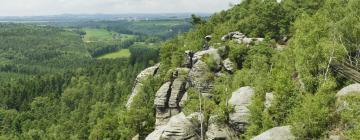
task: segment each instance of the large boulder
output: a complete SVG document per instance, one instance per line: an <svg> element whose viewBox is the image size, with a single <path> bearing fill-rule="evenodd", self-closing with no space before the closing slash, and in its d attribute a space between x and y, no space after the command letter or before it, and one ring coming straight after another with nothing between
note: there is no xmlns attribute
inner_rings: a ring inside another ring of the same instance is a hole
<svg viewBox="0 0 360 140"><path fill-rule="evenodd" d="M217 117L215 116L211 116L209 120L209 124L208 129L206 133L206 138L209 140L236 140L240 139L236 136L237 134L227 125L222 123L218 123L216 120Z"/></svg>
<svg viewBox="0 0 360 140"><path fill-rule="evenodd" d="M251 139L254 140L294 140L296 139L294 135L291 132L290 126L284 126L280 127L276 127L268 130L257 136Z"/></svg>
<svg viewBox="0 0 360 140"><path fill-rule="evenodd" d="M219 50L214 48L209 48L208 50L200 51L195 53L192 59L193 64L195 64L197 61L202 60L205 56L209 57L206 59L212 59L215 64L215 65L214 69L219 70L217 69L221 68L221 59L222 61L220 54L219 55Z"/></svg>
<svg viewBox="0 0 360 140"><path fill-rule="evenodd" d="M360 95L360 84L358 83L354 84L353 84L343 88L339 91L338 92L336 95L336 97L339 97L348 95L352 94L356 94Z"/></svg>
<svg viewBox="0 0 360 140"><path fill-rule="evenodd" d="M197 135L198 124L193 122L194 121L193 117L187 117L182 113L177 114L179 115L172 116L167 124L154 131L146 137L146 140L192 140L196 140L200 139L198 133Z"/></svg>
<svg viewBox="0 0 360 140"><path fill-rule="evenodd" d="M192 69L190 70L189 75L190 85L200 92L204 95L207 96L212 88L213 86L212 79L210 78L214 77L214 73L211 72L206 63L200 60L198 60L194 65Z"/></svg>
<svg viewBox="0 0 360 140"><path fill-rule="evenodd" d="M144 70L138 74L135 80L134 88L133 86L132 92L127 102L126 106L128 109L130 108L134 98L142 89L143 85L142 82L150 77L155 75L157 72L160 66L160 64L157 64Z"/></svg>
<svg viewBox="0 0 360 140"><path fill-rule="evenodd" d="M352 84L341 89L336 95L337 99L336 103L337 107L337 112L340 112L349 108L349 104L350 105L353 103L346 101L345 97L350 96L360 96L360 84L358 83L354 84Z"/></svg>
<svg viewBox="0 0 360 140"><path fill-rule="evenodd" d="M232 96L229 101L229 104L233 106L234 108L234 112L229 114L230 123L231 127L238 131L242 133L243 132L247 129L246 128L250 114L248 107L251 103L252 102L252 98L254 94L254 89L248 86L247 87L243 87L239 89L232 93Z"/></svg>

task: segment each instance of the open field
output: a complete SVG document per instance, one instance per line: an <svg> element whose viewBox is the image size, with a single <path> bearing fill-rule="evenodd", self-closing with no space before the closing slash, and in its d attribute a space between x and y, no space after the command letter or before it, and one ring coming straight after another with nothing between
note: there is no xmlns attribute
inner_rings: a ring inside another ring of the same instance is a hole
<svg viewBox="0 0 360 140"><path fill-rule="evenodd" d="M107 59L122 58L126 58L130 57L130 53L129 49L123 49L110 53L106 54L102 56L98 57L98 59Z"/></svg>

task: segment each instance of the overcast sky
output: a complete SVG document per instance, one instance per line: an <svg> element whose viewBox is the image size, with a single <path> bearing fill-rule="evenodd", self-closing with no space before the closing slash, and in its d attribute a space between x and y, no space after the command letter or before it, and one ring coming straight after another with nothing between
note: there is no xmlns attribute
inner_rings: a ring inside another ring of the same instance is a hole
<svg viewBox="0 0 360 140"><path fill-rule="evenodd" d="M230 3L234 4L239 3L240 0L0 0L0 16L25 16L44 15L71 14L91 14L100 13L109 14L132 13L185 13L189 12L194 13L211 13L223 10L229 8Z"/></svg>

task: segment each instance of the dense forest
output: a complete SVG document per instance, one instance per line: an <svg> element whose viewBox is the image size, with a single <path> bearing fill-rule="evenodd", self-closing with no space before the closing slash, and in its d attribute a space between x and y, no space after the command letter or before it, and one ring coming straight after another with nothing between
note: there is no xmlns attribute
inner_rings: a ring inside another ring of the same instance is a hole
<svg viewBox="0 0 360 140"><path fill-rule="evenodd" d="M106 138L117 139L127 139L125 135L121 136L119 121L119 117L123 116L124 104L128 97L137 74L143 69L159 61L159 46L150 44L158 44L164 39L154 40L149 36L130 33L128 34L104 27L81 26L74 23L74 27L36 24L24 24L2 23L0 27L0 124L0 139L32 139L36 140L43 139L102 139ZM126 58L96 59L97 54L110 53L120 49L130 49L130 57ZM114 25L119 26L123 25L122 21L117 22L101 23L109 26ZM158 29L157 33L167 32L169 29ZM87 38L86 31L95 31ZM156 21L160 23L174 22L170 21ZM149 25L154 24L141 21ZM173 25L168 25L170 29ZM188 26L184 31L188 30Z"/></svg>
<svg viewBox="0 0 360 140"><path fill-rule="evenodd" d="M360 139L360 130L358 113L356 113L359 108L359 97L354 95L340 100L346 100L349 108L344 110L339 110L339 99L335 96L337 91L353 82L351 78L356 75L346 76L342 75L332 68L332 64L337 61L346 62L356 67L360 58L359 50L360 24L360 2L356 0L308 0L304 1L290 0L283 0L279 3L275 0L245 0L230 9L214 14L207 20L203 20L199 17L193 16L192 22L196 27L188 32L164 43L160 50L160 72L157 77L151 79L159 83L150 82L144 89L152 88L159 89L142 93L137 95L140 103L154 104L154 99L163 88L159 86L173 80L170 72L183 67L184 53L189 50L193 52L201 52L205 43L205 36L211 35L212 39L208 44L213 48L221 49L223 45L231 51L223 57L230 59L237 67L235 71L230 74L223 69L218 71L216 57L207 56L202 59L213 72L225 74L225 76L209 75L202 75L207 81L214 81L210 93L213 97L198 97L199 90L191 87L187 90L188 101L181 110L188 115L203 109L205 118L204 126L208 123L210 116L218 116L218 121L222 124L229 124L229 115L232 109L227 104L230 93L242 87L249 86L253 87L255 92L249 107L250 116L246 131L239 134L240 139L250 139L273 127L290 125L292 133L299 139L326 139L333 135L339 135L345 139ZM234 40L227 41L221 40L222 36L235 31L238 31L251 38L264 38L264 42L248 45L239 43ZM148 105L153 109L145 108L135 102L129 112L142 110L147 110L152 114L158 111L155 105ZM151 128L133 129L132 137L139 133L141 139L149 135L143 131ZM264 102L268 93L273 94L274 98L270 107L265 108ZM172 130L162 130L162 136L169 137ZM137 122L152 122L147 117ZM199 128L198 133L199 137L203 135ZM164 125L170 129L172 124ZM156 129L152 134L156 135ZM204 100L202 105L199 101Z"/></svg>
<svg viewBox="0 0 360 140"><path fill-rule="evenodd" d="M243 130L235 126L233 139L251 139L274 127L290 126L292 135L298 139L327 139L331 136L338 135L346 139L360 139L359 90L346 97L337 97L336 93L344 87L354 83L351 76L341 75L333 67L334 62L344 62L358 68L360 59L360 0L245 0L227 10L219 12L206 19L193 15L189 23L164 28L156 23L162 21L149 21L148 24L122 21L118 24L114 21L81 23L87 25L60 25L54 24L46 26L23 24L0 24L0 139L58 139L62 140L75 139L118 139L125 140L134 138L145 139L158 130L158 110L162 111L171 105L167 103L159 108L156 101L159 91L167 87L173 88L175 81L192 81L196 75L187 74L185 67L190 67L190 74L194 69L206 74L200 75L201 84L211 83L205 96L196 85L178 84L186 89L187 101L178 108L184 114L190 116L201 111L201 126L194 130L188 138L199 139L208 139L204 133L209 130L214 116L216 116L215 122L232 128L230 115L236 111L236 106L229 106L229 99L232 93L243 87L252 87L254 91L250 105L246 106L250 114ZM135 35L130 40L131 44L112 49L114 42L119 43L117 39L97 42L84 43L84 28L99 28L120 34ZM190 66L183 64L186 60L185 53L206 51L219 50L214 54L204 55L196 61L204 63L199 71L190 61ZM96 56L122 48L129 49L131 56L127 58L105 59L96 59ZM223 36L235 32L239 36L243 34L253 39L264 40L259 42L246 44ZM144 78L144 81L138 81L141 70L158 63L160 64L154 76ZM220 67L225 59L234 63L234 71ZM270 106L264 104L269 93L274 96ZM137 92L130 105L126 107L129 98L134 91ZM141 83L139 90L135 85ZM149 43L157 46L149 47Z"/></svg>

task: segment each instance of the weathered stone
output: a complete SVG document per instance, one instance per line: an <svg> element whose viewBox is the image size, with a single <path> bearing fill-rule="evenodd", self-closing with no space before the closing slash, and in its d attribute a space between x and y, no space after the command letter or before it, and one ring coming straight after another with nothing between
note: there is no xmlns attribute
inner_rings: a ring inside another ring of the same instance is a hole
<svg viewBox="0 0 360 140"><path fill-rule="evenodd" d="M190 118L185 116L184 113L178 113L180 114L174 116L170 118L169 122L165 125L154 131L146 137L146 140L186 140L184 139L191 140L198 140L199 138L198 134L196 132L198 126L191 121Z"/></svg>
<svg viewBox="0 0 360 140"><path fill-rule="evenodd" d="M254 140L294 140L296 139L294 135L291 132L290 126L284 126L280 127L276 127L268 130L257 136L251 139Z"/></svg>
<svg viewBox="0 0 360 140"><path fill-rule="evenodd" d="M209 120L209 124L208 129L206 133L206 138L209 140L236 140L240 139L236 136L236 132L234 132L230 127L225 124L223 124L216 122L216 116L211 116Z"/></svg>
<svg viewBox="0 0 360 140"><path fill-rule="evenodd" d="M246 36L244 34L237 31L235 32L231 32L226 35L224 35L221 39L222 41L226 41L232 39L236 39L243 38Z"/></svg>
<svg viewBox="0 0 360 140"><path fill-rule="evenodd" d="M138 74L135 80L135 82L134 86L132 90L132 92L127 102L126 106L128 109L130 108L134 98L141 90L143 85L142 82L148 78L155 75L160 66L160 64L157 64L144 70Z"/></svg>
<svg viewBox="0 0 360 140"><path fill-rule="evenodd" d="M266 93L265 98L265 104L264 102L265 109L268 109L271 105L274 99L274 96L272 92L268 93Z"/></svg>
<svg viewBox="0 0 360 140"><path fill-rule="evenodd" d="M161 136L164 131L164 130L166 126L162 126L160 127L157 129L156 129L145 138L145 140L161 140Z"/></svg>
<svg viewBox="0 0 360 140"><path fill-rule="evenodd" d="M352 95L355 96L360 96L360 84L356 83L357 84L354 84L347 86L343 88L339 91L338 92L336 95L337 99L336 102L337 108L337 112L342 112L344 110L348 109L349 105L352 104L352 103L345 100L344 97Z"/></svg>
<svg viewBox="0 0 360 140"><path fill-rule="evenodd" d="M167 124L167 123L169 120L172 114L171 113L171 109L167 108L161 108L157 107L156 110L156 114L155 129L157 129L162 126L166 124Z"/></svg>
<svg viewBox="0 0 360 140"><path fill-rule="evenodd" d="M248 86L247 87L243 87L232 93L232 97L230 98L229 103L230 105L234 106L234 112L229 115L230 121L230 125L236 130L240 132L244 132L248 123L248 119L250 114L250 112L248 108L248 105L250 105L252 100L252 96L254 95L254 89Z"/></svg>
<svg viewBox="0 0 360 140"><path fill-rule="evenodd" d="M360 95L360 84L356 83L357 84L353 84L343 88L336 94L336 97L339 97L348 95L352 94L356 94Z"/></svg>
<svg viewBox="0 0 360 140"><path fill-rule="evenodd" d="M192 59L193 64L194 64L199 60L203 60L201 59L205 56L208 56L210 60L211 58L216 64L215 69L217 69L221 68L221 57L219 53L218 49L210 48L208 50L200 51L194 54L193 58Z"/></svg>
<svg viewBox="0 0 360 140"><path fill-rule="evenodd" d="M228 58L223 61L223 65L225 69L226 70L230 72L233 72L234 70L235 65L232 61L231 63L231 60Z"/></svg>
<svg viewBox="0 0 360 140"><path fill-rule="evenodd" d="M171 82L166 82L166 83L162 85L156 93L155 98L155 99L154 103L156 107L167 107L168 100L170 92L170 90Z"/></svg>
<svg viewBox="0 0 360 140"><path fill-rule="evenodd" d="M209 93L213 86L212 79L210 79L214 77L214 75L209 69L206 63L200 60L198 60L194 65L192 69L190 70L189 75L190 85L202 93Z"/></svg>

